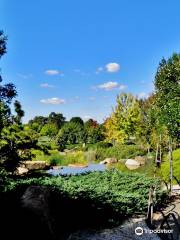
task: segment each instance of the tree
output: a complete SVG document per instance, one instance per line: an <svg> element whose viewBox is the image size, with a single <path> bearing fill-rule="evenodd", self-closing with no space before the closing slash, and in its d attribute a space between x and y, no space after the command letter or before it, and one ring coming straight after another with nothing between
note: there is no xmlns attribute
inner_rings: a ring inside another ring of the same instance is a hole
<svg viewBox="0 0 180 240"><path fill-rule="evenodd" d="M84 124L83 120L79 117L72 117L70 120L70 122L78 124L80 124L82 127Z"/></svg>
<svg viewBox="0 0 180 240"><path fill-rule="evenodd" d="M64 118L63 114L59 113L51 112L48 117L48 123L51 123L56 125L59 130L63 125L65 122L65 116Z"/></svg>
<svg viewBox="0 0 180 240"><path fill-rule="evenodd" d="M159 116L160 120L167 128L171 137L179 141L180 139L180 54L173 54L168 60L162 59L162 60L159 65L155 78L155 89L157 97L156 104L160 111L159 112Z"/></svg>
<svg viewBox="0 0 180 240"><path fill-rule="evenodd" d="M51 138L55 137L57 135L58 131L57 125L56 125L52 123L48 123L44 125L41 130L40 134L43 136L47 136Z"/></svg>
<svg viewBox="0 0 180 240"><path fill-rule="evenodd" d="M162 59L159 65L155 78L155 90L157 95L157 99L156 103L159 110L159 118L161 122L165 125L168 130L169 136L169 150L170 172L170 192L172 188L173 169L172 148L172 144L173 140L179 142L180 140L180 54L174 53L168 60Z"/></svg>
<svg viewBox="0 0 180 240"><path fill-rule="evenodd" d="M40 132L43 126L48 122L48 118L43 116L36 116L36 117L28 122L28 124L30 127L31 128L34 130L37 130L35 131Z"/></svg>
<svg viewBox="0 0 180 240"><path fill-rule="evenodd" d="M142 119L140 107L137 98L130 94L124 93L120 93L122 94L118 95L116 100L117 104L110 117L106 120L104 125L107 139L111 141L116 141L120 143L124 143L127 141L136 137L140 134L140 127L141 119Z"/></svg>
<svg viewBox="0 0 180 240"><path fill-rule="evenodd" d="M17 94L15 86L11 83L6 84L2 86L2 78L0 75L0 165L8 169L12 169L16 167L20 160L26 158L30 148L35 146L37 142L37 138L36 140L29 131L27 132L23 127L21 120L24 115L24 111L22 110L20 102L16 101L15 100L14 105L16 116L12 115L10 105ZM7 38L0 30L0 59L6 52L6 42Z"/></svg>
<svg viewBox="0 0 180 240"><path fill-rule="evenodd" d="M81 143L83 142L84 134L84 130L82 126L80 124L72 122L68 122L61 128L58 134L57 139L58 144L61 145L61 141L62 142L66 144L74 144Z"/></svg>
<svg viewBox="0 0 180 240"><path fill-rule="evenodd" d="M29 151L33 148L36 148L38 140L38 137L36 133L27 127L23 127L23 125L13 124L7 127L3 128L1 135L0 144L0 156L1 156L0 160L0 164L4 166L7 170L14 170L15 168L21 160L27 160L31 159L31 151Z"/></svg>
<svg viewBox="0 0 180 240"><path fill-rule="evenodd" d="M0 34L0 59L6 52L6 47L7 35L6 37L1 29Z"/></svg>
<svg viewBox="0 0 180 240"><path fill-rule="evenodd" d="M103 126L99 125L99 126L95 128L93 127L89 128L87 132L87 141L88 143L92 143L93 144L98 142L104 140L103 130Z"/></svg>
<svg viewBox="0 0 180 240"><path fill-rule="evenodd" d="M2 84L2 78L0 74L0 135L3 128L10 120L11 111L10 110L10 105L13 99L14 98L15 98L17 94L14 84L10 83L3 85ZM0 31L0 59L6 52L6 44L7 38L4 34L3 31Z"/></svg>
<svg viewBox="0 0 180 240"><path fill-rule="evenodd" d="M11 145L7 144L7 141L3 138L5 129L9 127L12 123L12 117L10 107L11 101L12 103L13 98L15 98L17 94L15 87L12 83L7 83L9 84L2 85L2 78L0 74L0 163L1 165L5 163L7 159L11 158L14 160L18 159L17 158L17 152L13 150L14 151L10 151L11 149ZM7 38L4 34L3 31L0 31L0 59L6 52L6 44ZM9 154L7 154L7 151L9 151Z"/></svg>
<svg viewBox="0 0 180 240"><path fill-rule="evenodd" d="M99 126L98 122L96 120L90 119L86 121L84 125L85 125L86 128L90 128L91 127L95 128Z"/></svg>
<svg viewBox="0 0 180 240"><path fill-rule="evenodd" d="M20 124L22 120L22 118L24 115L24 111L22 110L20 102L16 100L14 104L16 115L14 118L14 121L18 124Z"/></svg>
<svg viewBox="0 0 180 240"><path fill-rule="evenodd" d="M84 127L85 136L84 137L85 142L90 143L96 143L100 141L104 140L103 127L103 125L98 124L98 122L96 120L90 119L89 120L85 122Z"/></svg>

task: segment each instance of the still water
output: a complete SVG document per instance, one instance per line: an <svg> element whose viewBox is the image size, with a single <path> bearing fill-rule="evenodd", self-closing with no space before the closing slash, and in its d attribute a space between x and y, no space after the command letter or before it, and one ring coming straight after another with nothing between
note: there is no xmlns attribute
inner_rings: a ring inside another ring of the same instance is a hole
<svg viewBox="0 0 180 240"><path fill-rule="evenodd" d="M61 167L57 169L51 169L47 171L50 174L54 176L65 175L76 175L84 173L98 171L102 171L106 170L106 166L102 164L90 164L86 167L73 167L67 166Z"/></svg>

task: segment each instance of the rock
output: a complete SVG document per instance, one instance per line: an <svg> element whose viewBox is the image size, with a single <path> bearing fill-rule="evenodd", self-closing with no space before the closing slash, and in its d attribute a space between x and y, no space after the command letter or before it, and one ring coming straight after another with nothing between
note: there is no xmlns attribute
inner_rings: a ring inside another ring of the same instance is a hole
<svg viewBox="0 0 180 240"><path fill-rule="evenodd" d="M28 173L28 169L24 167L17 167L16 172L14 172L18 175L23 175L27 173Z"/></svg>
<svg viewBox="0 0 180 240"><path fill-rule="evenodd" d="M90 240L130 240L132 239L137 240L141 239L142 240L160 240L159 236L156 234L152 232L153 233L149 233L150 230L146 224L144 220L140 222L133 223L133 222L128 223L128 222L118 227L113 228L109 229L104 229L95 231L89 230L79 231L70 235L68 239L69 240L85 240L83 239ZM143 232L142 235L139 235L135 234L135 230L137 227L142 229Z"/></svg>
<svg viewBox="0 0 180 240"><path fill-rule="evenodd" d="M126 167L131 170L133 170L139 167L140 165L140 163L133 159L127 159L127 161L125 163Z"/></svg>
<svg viewBox="0 0 180 240"><path fill-rule="evenodd" d="M61 166L52 166L51 169L56 170L63 169L63 167Z"/></svg>
<svg viewBox="0 0 180 240"><path fill-rule="evenodd" d="M81 168L85 168L89 166L85 164L68 164L69 167Z"/></svg>
<svg viewBox="0 0 180 240"><path fill-rule="evenodd" d="M53 219L51 215L49 206L50 198L50 191L47 187L41 186L31 186L26 189L26 190L21 198L21 202L22 208L26 212L25 216L28 217L28 216L36 221L37 224L39 218L39 225L42 225L42 229L48 230L47 231L47 233L54 239L53 223L54 223Z"/></svg>
<svg viewBox="0 0 180 240"><path fill-rule="evenodd" d="M141 164L139 165L144 165L145 163L145 157L141 156L137 156L136 155L135 160Z"/></svg>
<svg viewBox="0 0 180 240"><path fill-rule="evenodd" d="M116 163L119 161L115 158L106 158L106 159L100 162L100 164L109 164Z"/></svg>
<svg viewBox="0 0 180 240"><path fill-rule="evenodd" d="M124 164L127 165L134 165L139 166L141 164L139 162L133 159L127 159L126 163Z"/></svg>
<svg viewBox="0 0 180 240"><path fill-rule="evenodd" d="M47 169L49 167L49 163L48 165L45 161L24 161L20 167L23 166L29 170L40 170Z"/></svg>

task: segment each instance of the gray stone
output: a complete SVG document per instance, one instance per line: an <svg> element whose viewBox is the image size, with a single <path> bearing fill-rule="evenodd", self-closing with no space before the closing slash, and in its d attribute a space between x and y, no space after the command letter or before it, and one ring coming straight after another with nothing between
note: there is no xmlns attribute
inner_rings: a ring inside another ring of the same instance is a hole
<svg viewBox="0 0 180 240"><path fill-rule="evenodd" d="M100 162L100 164L111 164L116 163L119 161L115 158L106 158L106 159Z"/></svg>
<svg viewBox="0 0 180 240"><path fill-rule="evenodd" d="M54 220L53 219L50 212L49 207L50 190L46 187L42 186L32 186L28 187L21 198L21 204L23 209L35 215L33 216L39 217L40 221L44 223L44 224L48 229L51 235L54 236L53 225Z"/></svg>
<svg viewBox="0 0 180 240"><path fill-rule="evenodd" d="M149 233L150 229L149 229L144 221L140 222L133 223L135 222L127 223L127 222L124 224L118 227L110 229L105 229L97 231L93 230L95 231L86 230L88 231L79 231L69 236L68 240L85 240L83 239L90 240L160 240L160 239L157 234L153 233ZM141 235L137 235L135 234L135 230L138 226L139 227L143 229L143 234Z"/></svg>
<svg viewBox="0 0 180 240"><path fill-rule="evenodd" d="M137 161L133 159L127 159L127 161L125 163L126 167L131 170L133 170L139 167L140 165L141 164Z"/></svg>
<svg viewBox="0 0 180 240"><path fill-rule="evenodd" d="M38 170L45 169L49 167L49 163L48 165L45 161L24 161L20 167L23 166L29 170Z"/></svg>

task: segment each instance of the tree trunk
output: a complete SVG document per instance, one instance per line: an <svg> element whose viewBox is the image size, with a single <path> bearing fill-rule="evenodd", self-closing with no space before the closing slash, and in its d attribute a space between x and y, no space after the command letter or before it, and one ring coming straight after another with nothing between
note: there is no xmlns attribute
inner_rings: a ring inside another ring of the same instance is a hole
<svg viewBox="0 0 180 240"><path fill-rule="evenodd" d="M169 140L169 155L170 169L170 194L172 191L172 186L173 172L173 166L172 151L172 141L170 137Z"/></svg>

